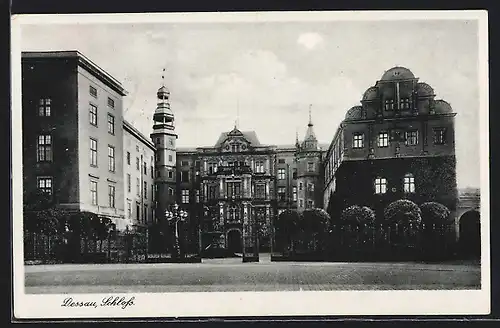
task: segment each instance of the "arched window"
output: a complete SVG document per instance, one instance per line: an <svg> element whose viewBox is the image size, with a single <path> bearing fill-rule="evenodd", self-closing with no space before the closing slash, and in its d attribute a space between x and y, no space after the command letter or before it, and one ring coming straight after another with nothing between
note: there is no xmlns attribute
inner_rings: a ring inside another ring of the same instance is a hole
<svg viewBox="0 0 500 328"><path fill-rule="evenodd" d="M403 189L405 193L414 193L415 191L415 179L413 175L414 174L408 173L406 174L405 174L403 182Z"/></svg>

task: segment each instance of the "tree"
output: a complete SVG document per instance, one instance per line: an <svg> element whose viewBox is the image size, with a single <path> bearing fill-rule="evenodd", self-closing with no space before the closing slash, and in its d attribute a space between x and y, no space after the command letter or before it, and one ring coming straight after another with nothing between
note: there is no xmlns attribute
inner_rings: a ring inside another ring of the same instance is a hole
<svg viewBox="0 0 500 328"><path fill-rule="evenodd" d="M424 228L422 232L424 250L427 256L436 256L444 251L448 242L455 238L447 234L446 226L453 222L452 218L450 216L450 210L445 206L436 202L427 202L420 205L420 207L422 214L422 220Z"/></svg>
<svg viewBox="0 0 500 328"><path fill-rule="evenodd" d="M92 228L93 232L92 233L96 241L99 241L99 251L101 254L102 250L102 242L108 238L110 233L113 228L113 224L112 220L106 217L92 217L92 222L91 220Z"/></svg>
<svg viewBox="0 0 500 328"><path fill-rule="evenodd" d="M276 232L278 236L280 236L286 246L290 247L292 253L296 252L295 251L295 240L299 229L300 215L296 210L287 209L279 215L275 223Z"/></svg>
<svg viewBox="0 0 500 328"><path fill-rule="evenodd" d="M324 210L319 208L314 208L312 209L307 209L302 213L301 222L300 226L301 226L303 232L307 237L312 238L313 246L313 250L317 250L317 241L319 241L320 247L323 248L323 244L325 239L324 236L328 229L330 222L330 217L328 213Z"/></svg>

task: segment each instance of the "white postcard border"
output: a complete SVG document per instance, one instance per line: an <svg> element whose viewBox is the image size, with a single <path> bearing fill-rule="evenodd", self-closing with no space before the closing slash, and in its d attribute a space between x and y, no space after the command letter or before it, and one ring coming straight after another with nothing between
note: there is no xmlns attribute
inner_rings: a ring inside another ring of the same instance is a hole
<svg viewBox="0 0 500 328"><path fill-rule="evenodd" d="M489 314L490 308L489 165L488 80L488 17L486 11L355 11L349 12L267 12L227 13L174 13L74 15L24 15L12 16L12 144L13 262L14 316L18 318L88 318L226 316L264 316L343 315L444 315ZM411 19L473 19L479 21L479 52L480 118L481 220L482 245L481 276L481 290L465 291L461 290L445 291L372 291L266 292L181 293L151 294L147 293L115 294L135 297L134 305L124 310L120 308L63 308L59 305L67 297L98 302L110 294L44 295L29 295L24 293L23 235L22 222L22 166L21 101L20 26L26 24L73 24L171 22L187 23L200 22L228 22L352 20L406 20Z"/></svg>

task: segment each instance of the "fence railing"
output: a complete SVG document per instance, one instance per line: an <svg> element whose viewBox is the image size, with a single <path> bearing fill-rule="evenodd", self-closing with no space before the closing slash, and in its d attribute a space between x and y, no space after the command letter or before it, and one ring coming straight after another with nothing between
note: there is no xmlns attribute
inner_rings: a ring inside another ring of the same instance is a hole
<svg viewBox="0 0 500 328"><path fill-rule="evenodd" d="M306 257L336 260L398 260L440 259L458 257L455 225L441 224L426 225L422 224L389 224L377 223L375 224L332 224L327 231L314 233L299 231L293 234L281 234L277 230L275 237L274 255L286 257Z"/></svg>

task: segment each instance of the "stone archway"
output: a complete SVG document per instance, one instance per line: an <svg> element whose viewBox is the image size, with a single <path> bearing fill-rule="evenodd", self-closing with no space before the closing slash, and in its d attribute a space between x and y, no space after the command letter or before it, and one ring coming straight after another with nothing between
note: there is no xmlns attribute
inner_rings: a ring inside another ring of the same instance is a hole
<svg viewBox="0 0 500 328"><path fill-rule="evenodd" d="M462 215L459 220L459 239L460 251L463 256L470 258L480 258L481 248L480 216L480 212L477 210L469 210Z"/></svg>
<svg viewBox="0 0 500 328"><path fill-rule="evenodd" d="M227 238L226 236L227 244L227 250L232 253L242 253L242 235L240 230L238 229L232 229L227 232Z"/></svg>

